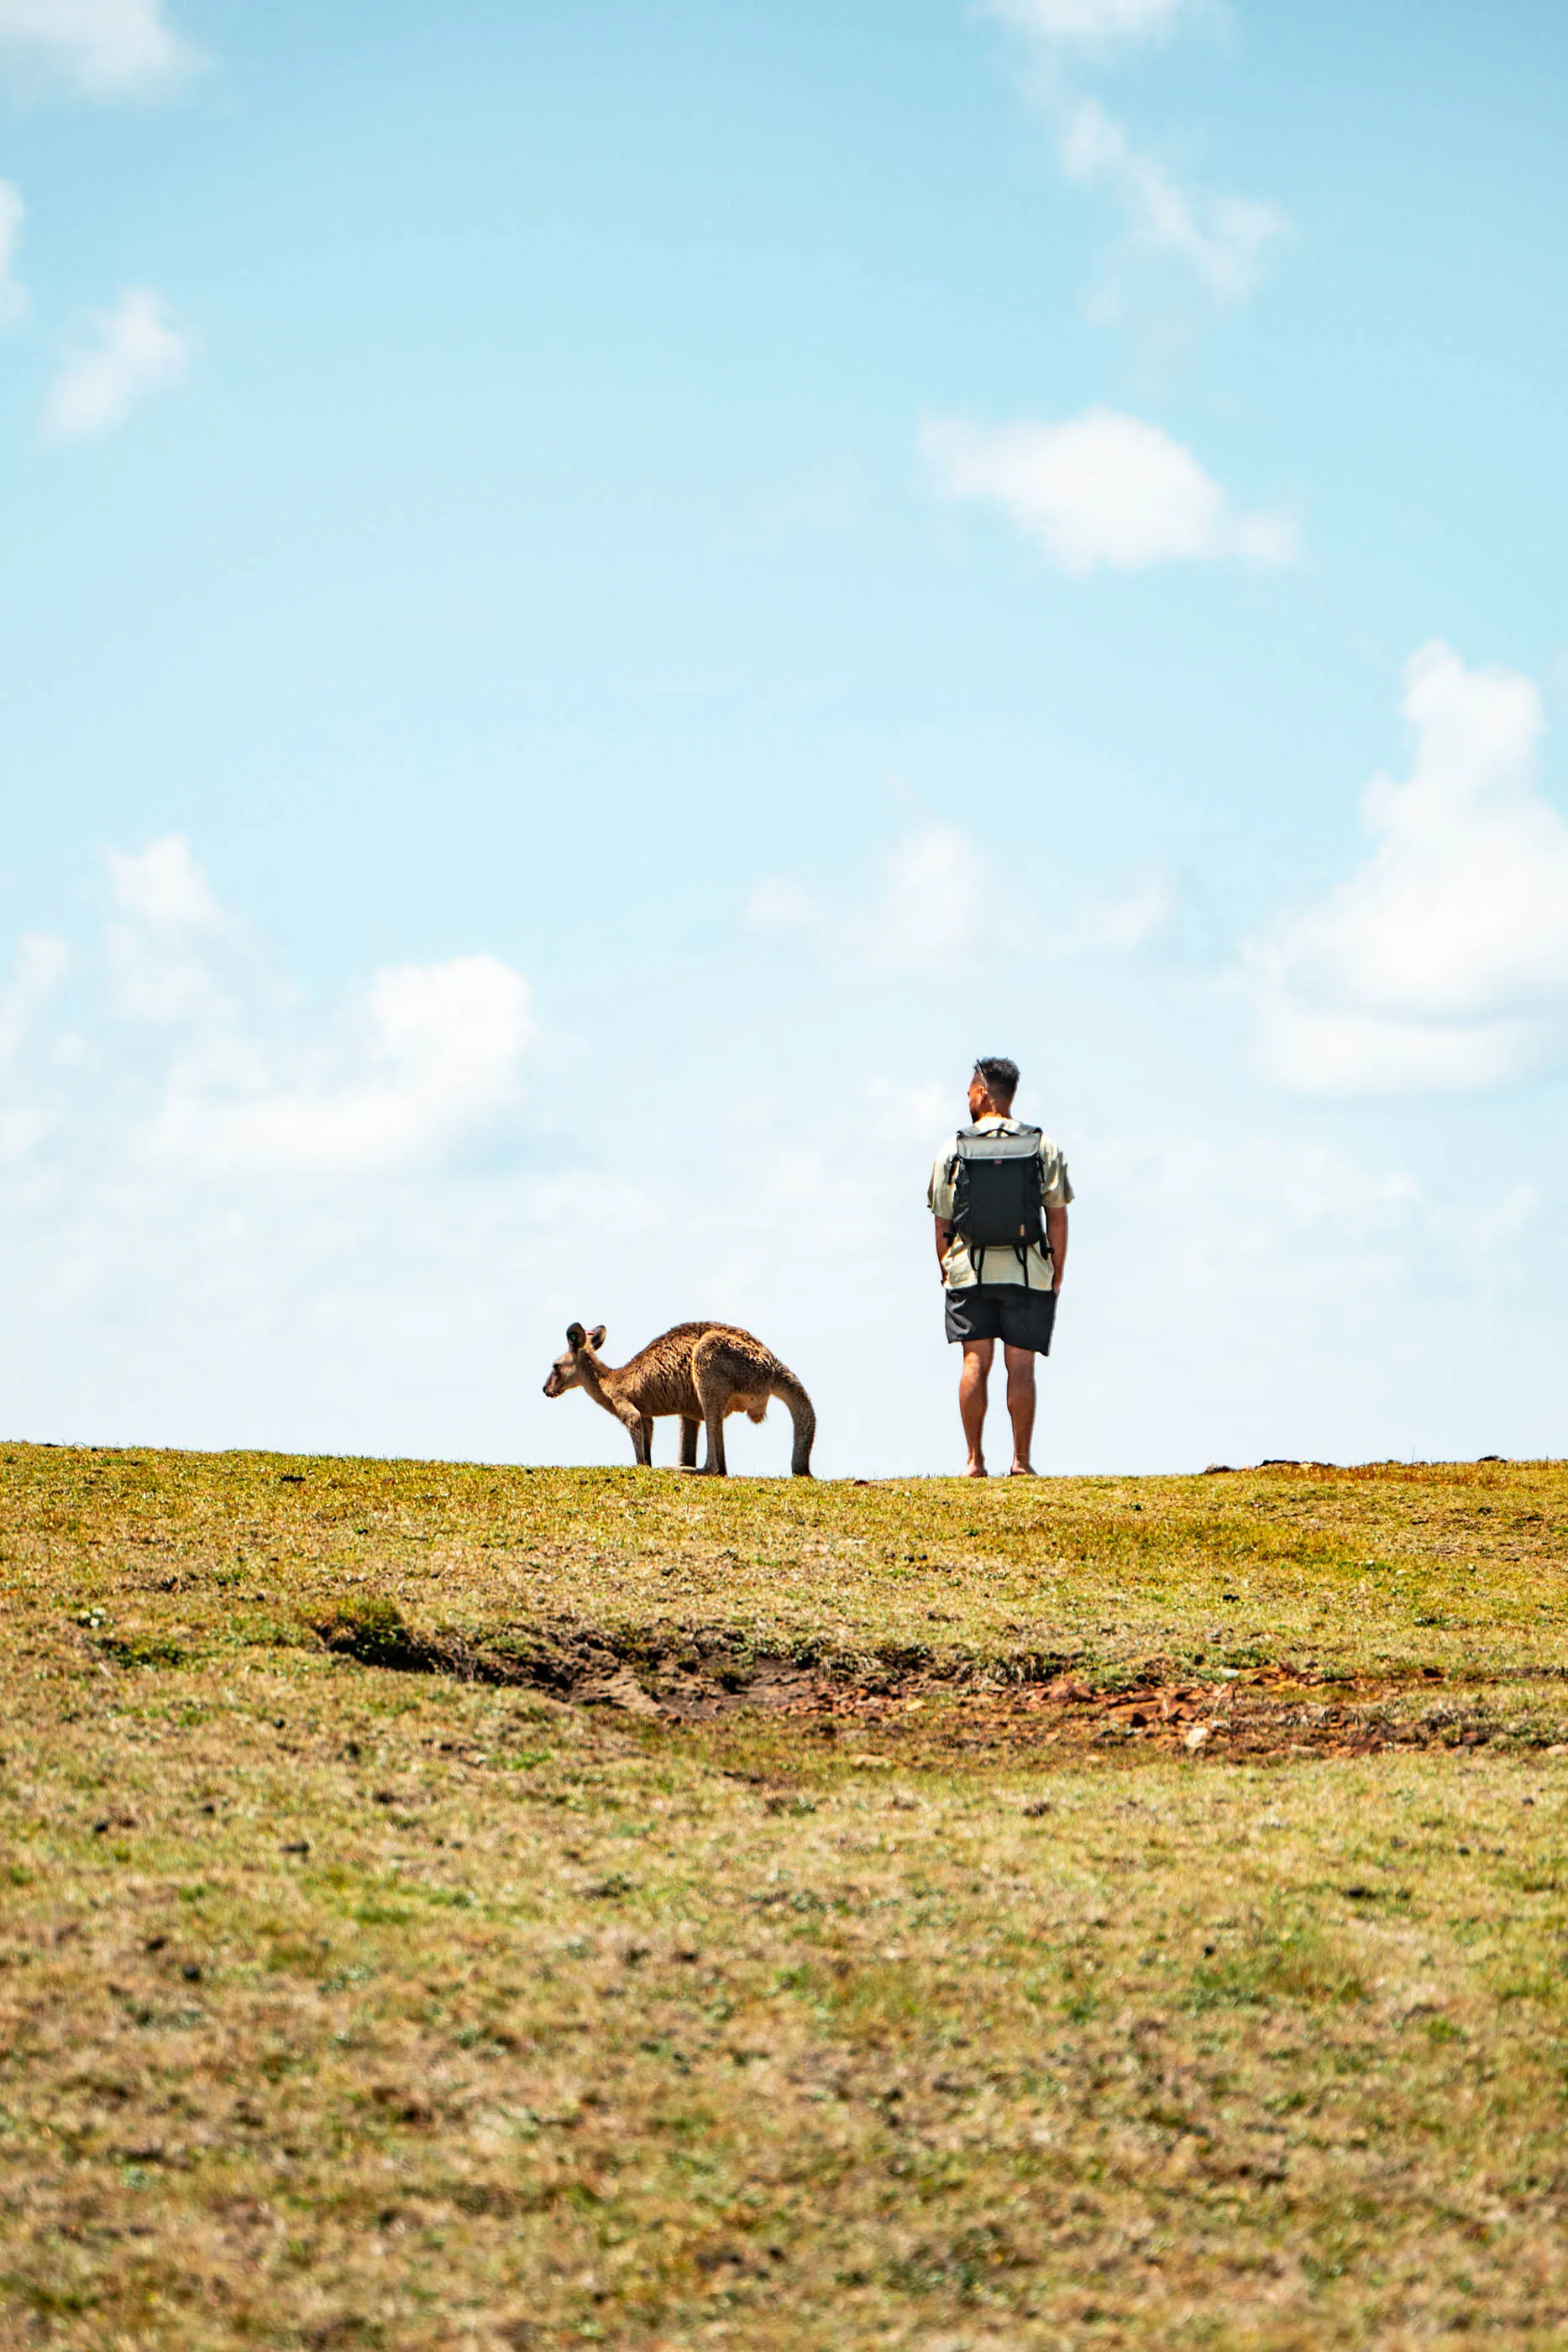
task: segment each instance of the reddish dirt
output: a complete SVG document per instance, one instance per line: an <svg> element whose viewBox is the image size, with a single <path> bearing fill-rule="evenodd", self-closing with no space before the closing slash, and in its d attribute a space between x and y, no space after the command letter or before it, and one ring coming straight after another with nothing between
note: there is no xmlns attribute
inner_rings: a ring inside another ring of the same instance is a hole
<svg viewBox="0 0 1568 2352"><path fill-rule="evenodd" d="M678 1722L704 1722L749 1708L782 1715L819 1736L841 1739L860 1733L872 1757L916 1760L925 1750L950 1755L1057 1749L1079 1761L1143 1751L1239 1759L1366 1756L1389 1748L1456 1750L1494 1743L1535 1748L1556 1744L1558 1726L1503 1724L1494 1706L1472 1690L1448 1692L1434 1674L1416 1685L1326 1683L1271 1667L1229 1680L1159 1681L1115 1691L1098 1691L1069 1675L1045 1685L962 1688L932 1683L875 1690L783 1668L730 1692L664 1693L637 1710ZM591 1701L602 1695L585 1688L577 1695Z"/></svg>

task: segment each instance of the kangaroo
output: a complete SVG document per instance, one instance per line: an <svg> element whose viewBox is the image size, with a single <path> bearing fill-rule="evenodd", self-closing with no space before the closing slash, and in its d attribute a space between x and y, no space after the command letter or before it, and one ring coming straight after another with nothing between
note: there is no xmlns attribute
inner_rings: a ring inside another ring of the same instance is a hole
<svg viewBox="0 0 1568 2352"><path fill-rule="evenodd" d="M651 1467L653 1426L656 1417L679 1416L682 1424L680 1467L695 1472L698 1423L706 1427L706 1454L702 1475L727 1475L723 1429L725 1416L744 1411L754 1423L761 1423L772 1395L785 1402L793 1421L792 1475L810 1476L810 1458L815 1433L815 1412L802 1384L757 1338L737 1328L703 1320L679 1324L651 1342L617 1370L600 1360L605 1327L587 1332L580 1322L568 1326L567 1349L552 1366L543 1393L553 1399L578 1386L627 1427L638 1465Z"/></svg>

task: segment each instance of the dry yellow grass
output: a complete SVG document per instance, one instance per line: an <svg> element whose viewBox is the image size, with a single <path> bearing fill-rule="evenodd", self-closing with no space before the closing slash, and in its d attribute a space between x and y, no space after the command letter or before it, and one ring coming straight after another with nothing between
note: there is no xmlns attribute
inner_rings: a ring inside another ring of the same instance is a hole
<svg viewBox="0 0 1568 2352"><path fill-rule="evenodd" d="M843 1486L6 1448L0 1467L7 1643L0 1862L0 2342L68 2347L457 2346L1077 2347L1555 2347L1568 2340L1563 1979L1566 1628L1560 1603L1568 1473L1552 1465L1174 1480ZM686 1723L641 1710L743 1688L768 1657L794 1663L799 1715L739 1711ZM1176 1682L1208 1693L1197 1752L1092 1696ZM1304 1752L1318 1706L1398 1746L1337 1758ZM1040 1681L1067 1665L1090 1698L1030 1712ZM622 1706L565 1705L528 1675L615 1691ZM378 1654L517 1680L476 1681L366 1664ZM1252 1693L1255 1757L1225 1712L1235 1688Z"/></svg>

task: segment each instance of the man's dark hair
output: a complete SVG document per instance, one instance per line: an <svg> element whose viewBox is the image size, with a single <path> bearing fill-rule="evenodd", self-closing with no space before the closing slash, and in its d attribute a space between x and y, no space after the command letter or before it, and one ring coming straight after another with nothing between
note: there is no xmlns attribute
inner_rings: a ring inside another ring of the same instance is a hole
<svg viewBox="0 0 1568 2352"><path fill-rule="evenodd" d="M1011 1104L1019 1082L1019 1072L1017 1064L1006 1056L987 1056L977 1059L975 1065L975 1073L989 1095L998 1101Z"/></svg>

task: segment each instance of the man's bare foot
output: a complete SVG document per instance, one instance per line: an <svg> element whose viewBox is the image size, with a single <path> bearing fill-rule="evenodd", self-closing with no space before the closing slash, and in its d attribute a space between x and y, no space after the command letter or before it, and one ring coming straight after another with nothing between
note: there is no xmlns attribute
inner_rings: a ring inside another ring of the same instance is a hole
<svg viewBox="0 0 1568 2352"><path fill-rule="evenodd" d="M1011 1467L1009 1475L1014 1476L1027 1476L1031 1477L1037 1475L1032 1469L1031 1465L1027 1463L1015 1463Z"/></svg>
<svg viewBox="0 0 1568 2352"><path fill-rule="evenodd" d="M973 1478L985 1478L989 1475L983 1462L972 1460L967 1465L965 1475Z"/></svg>

